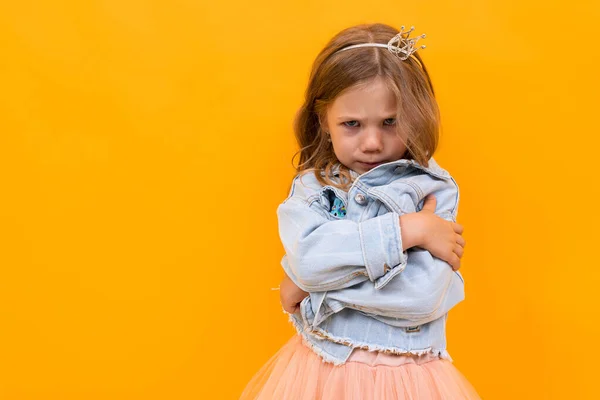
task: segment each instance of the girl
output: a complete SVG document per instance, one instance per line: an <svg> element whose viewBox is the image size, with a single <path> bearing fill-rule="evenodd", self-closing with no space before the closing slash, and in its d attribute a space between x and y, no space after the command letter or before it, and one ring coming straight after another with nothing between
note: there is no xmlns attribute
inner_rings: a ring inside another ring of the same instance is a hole
<svg viewBox="0 0 600 400"><path fill-rule="evenodd" d="M414 45L423 36L409 38L413 28L406 32L383 24L353 26L337 34L320 53L314 63L304 103L295 120L295 131L300 147L300 162L288 196L278 207L279 232L286 253L281 262L286 274L280 286L282 305L298 332L253 377L242 394L243 399L479 399L475 389L453 364L446 347L445 325L449 310L465 298L463 280L458 270L465 245L462 226L456 222L459 195L457 183L432 157L438 143L439 113L429 75Z"/></svg>

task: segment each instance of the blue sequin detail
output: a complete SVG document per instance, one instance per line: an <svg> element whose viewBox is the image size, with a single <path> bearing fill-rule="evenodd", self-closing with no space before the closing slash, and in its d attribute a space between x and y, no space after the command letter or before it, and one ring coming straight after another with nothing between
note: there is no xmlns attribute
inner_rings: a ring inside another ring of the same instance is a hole
<svg viewBox="0 0 600 400"><path fill-rule="evenodd" d="M334 200L330 213L334 216L339 217L337 218L342 218L346 216L346 210L345 206L342 201L338 198L336 197Z"/></svg>

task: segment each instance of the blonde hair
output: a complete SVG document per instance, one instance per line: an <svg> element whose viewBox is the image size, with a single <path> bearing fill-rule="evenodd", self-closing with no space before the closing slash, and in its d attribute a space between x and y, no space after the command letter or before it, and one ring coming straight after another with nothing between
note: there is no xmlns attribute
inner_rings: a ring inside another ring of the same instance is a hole
<svg viewBox="0 0 600 400"><path fill-rule="evenodd" d="M300 154L299 164L296 168L298 173L313 171L317 180L323 185L330 185L347 191L352 183L352 178L347 167L340 163L334 153L333 148L320 124L326 117L327 107L346 89L378 77L382 77L396 96L397 108L396 124L399 134L405 134L407 150L403 158L412 159L424 166L428 166L428 161L438 146L440 121L439 110L430 78L424 63L417 52L404 61L384 48L368 47L335 53L346 46L363 43L386 43L400 31L388 25L378 24L363 24L348 28L335 35L318 55L313 64L305 97L304 103L298 111L294 121L294 132L300 148L292 158L292 164L295 157ZM331 179L332 168L339 163L339 180ZM325 176L320 175L324 170Z"/></svg>

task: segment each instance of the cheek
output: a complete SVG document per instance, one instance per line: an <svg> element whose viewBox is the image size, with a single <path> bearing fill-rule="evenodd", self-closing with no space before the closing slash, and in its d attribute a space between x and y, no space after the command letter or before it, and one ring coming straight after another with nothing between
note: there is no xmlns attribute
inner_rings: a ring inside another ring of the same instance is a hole
<svg viewBox="0 0 600 400"><path fill-rule="evenodd" d="M334 142L334 151L338 159L342 160L351 156L353 147L352 144L347 141L336 141L338 142Z"/></svg>
<svg viewBox="0 0 600 400"><path fill-rule="evenodd" d="M406 145L404 140L402 138L398 137L394 137L389 143L391 147L400 152L406 149Z"/></svg>

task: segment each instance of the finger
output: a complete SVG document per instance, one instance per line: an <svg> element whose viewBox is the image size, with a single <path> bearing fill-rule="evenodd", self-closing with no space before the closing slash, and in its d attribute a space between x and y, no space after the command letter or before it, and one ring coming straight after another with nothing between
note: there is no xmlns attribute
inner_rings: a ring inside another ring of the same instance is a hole
<svg viewBox="0 0 600 400"><path fill-rule="evenodd" d="M453 251L449 251L451 252L445 256L444 259L450 265L453 270L456 270L460 265L460 259L457 254Z"/></svg>
<svg viewBox="0 0 600 400"><path fill-rule="evenodd" d="M462 258L464 252L463 248L459 245L457 244L454 249L454 253L460 258Z"/></svg>
<svg viewBox="0 0 600 400"><path fill-rule="evenodd" d="M466 244L466 241L462 235L456 234L455 236L455 240L457 244L464 248Z"/></svg>
<svg viewBox="0 0 600 400"><path fill-rule="evenodd" d="M453 228L456 233L461 234L463 233L464 229L462 225L458 223L453 223Z"/></svg>
<svg viewBox="0 0 600 400"><path fill-rule="evenodd" d="M451 263L453 271L457 271L461 266L460 259L457 255L453 255L452 259L452 263Z"/></svg>

